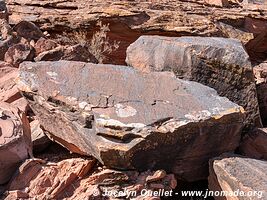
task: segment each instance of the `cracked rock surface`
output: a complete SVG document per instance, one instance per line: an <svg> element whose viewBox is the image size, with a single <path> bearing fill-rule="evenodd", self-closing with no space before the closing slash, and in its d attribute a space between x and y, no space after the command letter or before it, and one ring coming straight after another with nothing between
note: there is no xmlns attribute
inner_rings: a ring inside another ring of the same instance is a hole
<svg viewBox="0 0 267 200"><path fill-rule="evenodd" d="M173 71L177 77L202 83L216 89L219 95L224 96L228 98L239 105L243 106L246 112L246 127L262 126L259 111L256 88L252 67L247 53L243 47L240 41L233 39L213 37L175 37L151 36L142 36L127 48L127 54L126 61L128 65L140 70L148 72L151 71Z"/></svg>
<svg viewBox="0 0 267 200"><path fill-rule="evenodd" d="M124 64L126 48L140 36L146 34L153 35L176 36L176 37L188 35L193 36L215 36L240 39L246 45L253 60L264 59L266 56L266 31L267 7L266 2L261 4L253 4L253 2L249 2L242 4L239 3L228 7L220 7L212 5L203 0L184 0L180 1L174 0L155 0L123 1L109 0L105 1L101 0L75 0L71 1L65 0L46 0L40 1L34 0L6 0L10 14L10 24L16 24L22 20L32 21L36 24L43 30L49 31L53 35L64 32L72 32L76 30L86 30L90 39L96 29L96 24L99 20L110 24L110 39L120 41L120 48L109 57L112 62L118 64Z"/></svg>
<svg viewBox="0 0 267 200"><path fill-rule="evenodd" d="M7 183L16 170L19 165L32 154L32 149L30 128L29 123L27 119L25 114L24 114L15 107L7 103L0 102L0 184Z"/></svg>
<svg viewBox="0 0 267 200"><path fill-rule="evenodd" d="M146 75L132 68L124 66L104 65L70 61L58 61L56 62L25 62L21 64L17 85L29 102L45 130L49 132L50 137L70 150L70 151L86 155L92 155L108 167L120 169L136 169L140 170L153 169L163 169L179 175L188 180L197 180L207 176L207 163L208 159L227 151L233 151L238 145L240 137L240 132L243 125L243 108L223 97L218 96L215 90L198 83L177 79L172 72L152 72Z"/></svg>

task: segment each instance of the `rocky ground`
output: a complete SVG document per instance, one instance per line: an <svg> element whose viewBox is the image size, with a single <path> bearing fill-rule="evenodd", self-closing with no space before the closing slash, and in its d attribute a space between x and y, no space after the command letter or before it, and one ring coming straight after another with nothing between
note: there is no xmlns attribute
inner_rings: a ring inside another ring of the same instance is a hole
<svg viewBox="0 0 267 200"><path fill-rule="evenodd" d="M198 0L130 1L35 0L0 0L0 190L0 199L91 199L133 199L140 200L169 199L225 199L230 200L267 199L267 91L267 2L263 0ZM199 195L193 194L184 197L181 191L199 191L204 193ZM223 191L223 195L215 194Z"/></svg>

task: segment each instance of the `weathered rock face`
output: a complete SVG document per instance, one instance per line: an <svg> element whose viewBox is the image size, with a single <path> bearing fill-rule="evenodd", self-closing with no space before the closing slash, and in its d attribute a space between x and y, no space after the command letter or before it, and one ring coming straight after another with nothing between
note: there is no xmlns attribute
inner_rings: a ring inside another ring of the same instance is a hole
<svg viewBox="0 0 267 200"><path fill-rule="evenodd" d="M143 173L139 173L135 171L118 171L107 169L99 169L92 173L92 169L94 165L94 160L89 160L78 158L73 158L54 163L55 162L48 162L38 159L27 160L20 168L20 172L10 184L9 190L6 196L6 200L25 198L36 198L42 200L49 198L50 199L69 199L73 200L84 199L106 199L105 194L107 191L114 194L119 191L129 190L137 193L132 195L128 196L134 198L139 196L141 190L146 188L149 191L155 191L162 189L169 191L175 188L177 184L173 174L167 174L162 169L155 172L149 171ZM108 199L115 199L119 196L115 196L110 195ZM129 194L120 195L120 198L124 198ZM161 198L150 198L154 200L160 199Z"/></svg>
<svg viewBox="0 0 267 200"><path fill-rule="evenodd" d="M36 42L36 43L34 47L36 51L36 55L37 55L43 52L51 50L57 47L59 45L54 41L49 39L41 38Z"/></svg>
<svg viewBox="0 0 267 200"><path fill-rule="evenodd" d="M0 136L0 184L6 183L11 177L21 162L28 158L29 155L31 155L32 148L31 145L31 140L29 124L27 120L26 116L17 109L9 104L0 101L0 131L1 129Z"/></svg>
<svg viewBox="0 0 267 200"><path fill-rule="evenodd" d="M32 61L35 53L34 50L34 49L31 45L23 44L15 44L9 48L5 54L5 59L4 57L5 62L12 64L14 67L18 67L21 62L26 61Z"/></svg>
<svg viewBox="0 0 267 200"><path fill-rule="evenodd" d="M224 7L228 7L229 5L229 4L228 0L204 0L205 2L205 3L216 6Z"/></svg>
<svg viewBox="0 0 267 200"><path fill-rule="evenodd" d="M89 52L89 50L81 45L77 44L79 45L69 46L59 46L55 48L50 50L44 51L41 53L34 59L36 62L41 61L57 61L61 60L78 61L87 62L98 63L97 59Z"/></svg>
<svg viewBox="0 0 267 200"><path fill-rule="evenodd" d="M230 156L232 157L220 157L213 160L210 163L209 189L213 191L223 191L227 192L229 196L219 196L215 197L216 200L219 199L233 200L234 199L238 200L239 199L247 200L266 199L267 197L267 174L266 170L267 166L267 162L265 161L257 160L249 158L242 158L235 155ZM238 193L239 196L235 196L238 190L243 192L245 194Z"/></svg>
<svg viewBox="0 0 267 200"><path fill-rule="evenodd" d="M4 62L0 62L0 101L4 101L10 103L20 98L21 96L16 86L15 79L18 75L18 69L13 67L9 64Z"/></svg>
<svg viewBox="0 0 267 200"><path fill-rule="evenodd" d="M30 41L30 40L34 40L36 41L42 37L44 37L43 33L42 32L34 23L27 21L19 21L21 22L17 23L13 29L17 32L18 36L22 37Z"/></svg>
<svg viewBox="0 0 267 200"><path fill-rule="evenodd" d="M57 62L41 62L37 63L25 62L21 64L18 86L30 102L32 108L46 131L58 142L73 152L94 156L106 166L116 168L145 170L146 169L164 169L180 175L189 180L199 179L205 177L206 164L208 159L223 152L233 150L238 146L243 119L242 108L231 102L226 98L218 96L215 90L194 82L185 81L178 79L170 72L144 74L129 67L109 65L100 65L78 62L59 61Z"/></svg>
<svg viewBox="0 0 267 200"><path fill-rule="evenodd" d="M64 2L57 0L34 1L30 0L6 0L10 11L10 23L15 24L22 20L26 20L31 21L40 26L42 30L47 30L51 35L55 35L64 31L73 33L77 30L85 30L88 34L88 39L90 39L96 30L95 24L101 20L105 23L110 23L110 41L120 41L120 46L118 50L108 56L111 61L116 64L125 64L125 49L140 36L144 34L154 35L177 36L175 37L188 35L195 36L215 36L236 38L234 34L226 34L221 30L220 22L223 22L232 27L232 30L240 30L246 33L253 33L244 26L247 19L257 20L262 21L262 26L266 24L267 14L267 9L264 5L248 6L252 4L240 5L234 5L227 8L223 8L207 4L202 0L180 0L174 1L158 0L122 1L108 1L100 0L94 1L74 0L71 2ZM266 41L262 41L261 45L267 45ZM212 0L217 3L219 0ZM245 43L247 42L247 38L245 38ZM220 0L222 2L227 0Z"/></svg>
<svg viewBox="0 0 267 200"><path fill-rule="evenodd" d="M232 101L244 107L245 111L247 112L246 121L247 126L256 125L261 126L256 90L254 79L253 72L249 58L241 43L237 40L221 38L189 37L172 38L156 36L141 36L137 41L129 46L127 50L127 55L126 62L133 67L145 71L172 71L180 78L196 81L209 86L217 90L219 95L228 97Z"/></svg>
<svg viewBox="0 0 267 200"><path fill-rule="evenodd" d="M42 129L41 130L40 124L38 120L35 120L30 123L31 129L31 134L33 145L33 151L36 152L41 152L45 150L49 145L50 143L51 145L51 140L47 137Z"/></svg>
<svg viewBox="0 0 267 200"><path fill-rule="evenodd" d="M41 199L59 199L59 195L64 195L64 190L80 178L83 178L92 168L94 164L94 160L86 160L79 158L74 159L69 159L56 163L45 162L45 161L38 159L33 159L27 160L21 165L19 169L19 173L11 182L9 188L9 194L6 199L34 198ZM26 190L24 189L29 188Z"/></svg>
<svg viewBox="0 0 267 200"><path fill-rule="evenodd" d="M263 159L267 160L267 145L266 147L267 141L267 129L265 128L257 128L244 137L239 149L241 153L242 154L249 157L259 159Z"/></svg>
<svg viewBox="0 0 267 200"><path fill-rule="evenodd" d="M8 50L10 46L19 42L19 40L16 36L10 35L5 39L4 40L0 40L0 60L4 60L6 51Z"/></svg>
<svg viewBox="0 0 267 200"><path fill-rule="evenodd" d="M266 125L267 123L267 63L263 63L259 65L254 67L253 70L255 77L257 93L259 105L260 113L263 124Z"/></svg>
<svg viewBox="0 0 267 200"><path fill-rule="evenodd" d="M3 0L1 0L0 3L0 19L4 19L8 21L8 12L5 1Z"/></svg>

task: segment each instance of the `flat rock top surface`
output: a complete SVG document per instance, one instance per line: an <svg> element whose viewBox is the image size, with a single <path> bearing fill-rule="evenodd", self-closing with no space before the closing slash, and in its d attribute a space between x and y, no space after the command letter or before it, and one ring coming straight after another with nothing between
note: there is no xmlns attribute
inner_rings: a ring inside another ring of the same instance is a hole
<svg viewBox="0 0 267 200"><path fill-rule="evenodd" d="M179 121L185 120L194 121L198 121L212 117L216 118L231 113L240 112L241 108L224 97L219 97L216 91L210 88L195 82L186 81L178 79L170 72L154 72L147 74L143 74L130 67L109 65L99 65L88 63L61 61L56 62L42 62L36 63L26 62L21 65L20 70L20 77L18 83L20 89L26 91L30 92L34 91L46 99L52 97L66 103L68 105L78 104L80 108L90 107L94 113L99 113L101 118L118 120L123 123L138 123L147 125L167 118L173 118Z"/></svg>

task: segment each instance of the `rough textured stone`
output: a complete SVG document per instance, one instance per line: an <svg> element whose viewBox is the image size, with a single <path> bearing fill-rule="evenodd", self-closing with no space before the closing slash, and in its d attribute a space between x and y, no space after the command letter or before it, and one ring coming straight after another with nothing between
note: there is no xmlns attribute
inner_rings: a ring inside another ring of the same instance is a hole
<svg viewBox="0 0 267 200"><path fill-rule="evenodd" d="M78 61L87 62L98 63L97 59L89 52L89 50L84 47L80 45L75 45L73 46L59 46L55 48L41 53L34 59L36 62L41 61L57 61L61 60Z"/></svg>
<svg viewBox="0 0 267 200"><path fill-rule="evenodd" d="M7 103L0 102L0 159L0 184L6 183L11 177L21 162L28 158L32 151L31 142L30 130L29 123L25 115L16 108Z"/></svg>
<svg viewBox="0 0 267 200"><path fill-rule="evenodd" d="M24 61L29 61L33 60L34 54L34 50L31 45L23 44L15 44L9 48L5 54L5 62L9 63L16 67L18 67L20 63L21 63Z"/></svg>
<svg viewBox="0 0 267 200"><path fill-rule="evenodd" d="M162 170L156 172L148 171L141 173L134 171L118 171L100 168L94 171L92 169L94 164L94 160L89 160L78 158L74 158L72 159L68 159L58 162L47 162L35 159L28 160L20 167L20 171L19 173L10 184L9 190L5 200L23 198L36 198L41 200L50 199L67 199L71 200L86 199L107 199L104 195L106 191L115 193L119 191L136 191L136 195L128 196L134 198L140 196L140 191L145 188L149 191L156 191L160 189L154 186L161 185L165 191L169 191L175 188L177 184L176 180L173 174L167 174ZM165 174L157 180L156 180L147 183L146 178L160 172ZM117 199L119 196L113 195L115 196L110 195L109 199ZM161 198L147 198L147 200L157 200ZM124 195L120 195L121 198L125 199L127 194L125 193ZM140 198L144 199L145 197Z"/></svg>
<svg viewBox="0 0 267 200"><path fill-rule="evenodd" d="M241 153L242 154L249 157L259 159L263 159L267 160L267 129L265 128L257 128L244 137L243 140L240 145L239 150Z"/></svg>
<svg viewBox="0 0 267 200"><path fill-rule="evenodd" d="M0 19L0 30L1 34L0 39L2 40L6 40L11 34L12 36L12 30L10 26L6 20L2 19Z"/></svg>
<svg viewBox="0 0 267 200"><path fill-rule="evenodd" d="M10 103L20 98L21 97L15 83L15 79L18 75L18 69L13 67L9 64L4 62L0 62L0 101L4 101Z"/></svg>
<svg viewBox="0 0 267 200"><path fill-rule="evenodd" d="M229 4L228 0L205 0L205 3L216 6L224 7L228 7L229 5Z"/></svg>
<svg viewBox="0 0 267 200"><path fill-rule="evenodd" d="M264 125L267 125L267 62L254 67L253 70L255 77L257 93L259 105L260 113L262 121Z"/></svg>
<svg viewBox="0 0 267 200"><path fill-rule="evenodd" d="M261 126L257 97L256 88L254 81L253 71L247 54L242 45L239 41L231 39L220 38L188 37L173 38L156 36L141 36L137 41L129 46L127 50L127 56L126 61L129 65L134 67L143 71L173 71L177 77L196 81L216 89L221 96L225 96L234 102L244 107L245 111L247 112L246 121L247 126Z"/></svg>
<svg viewBox="0 0 267 200"><path fill-rule="evenodd" d="M115 64L124 64L126 48L141 35L146 34L152 35L179 36L183 36L187 35L232 37L233 35L225 35L221 30L218 22L223 22L239 30L251 33L244 26L244 22L246 18L260 20L264 22L267 18L267 9L262 5L257 5L257 8L246 6L245 8L234 5L228 8L223 8L215 6L211 6L204 3L204 0L179 0L175 1L163 0L118 1L90 0L86 1L82 0L65 1L57 0L34 1L30 0L6 0L11 14L10 19L11 24L15 24L22 20L27 20L39 25L43 31L47 31L53 35L64 32L69 33L71 37L76 31L85 31L88 35L89 41L97 28L95 25L101 20L106 23L110 24L110 31L109 36L111 41L120 41L119 49L107 56L109 61L111 61Z"/></svg>
<svg viewBox="0 0 267 200"><path fill-rule="evenodd" d="M0 40L0 60L2 60L3 61L5 57L5 54L9 48L11 46L19 42L19 38L17 38L17 37L13 35L10 35L6 38L8 39Z"/></svg>
<svg viewBox="0 0 267 200"><path fill-rule="evenodd" d="M11 104L18 108L22 111L27 114L30 109L28 102L25 98L22 97L16 100L11 102Z"/></svg>
<svg viewBox="0 0 267 200"><path fill-rule="evenodd" d="M58 196L64 194L66 188L72 184L79 179L83 178L92 168L94 164L94 160L87 160L79 158L74 159L69 159L56 163L45 162L45 161L38 159L33 159L27 160L20 166L19 171L17 175L11 182L8 189L10 194L5 199L13 199L15 194L19 198L23 198L20 196L25 196L27 198L36 198L42 200L49 198L50 199L58 199Z"/></svg>
<svg viewBox="0 0 267 200"><path fill-rule="evenodd" d="M233 150L238 146L243 119L242 108L231 102L226 98L218 96L215 90L195 82L191 82L178 79L170 72L144 74L127 66L99 65L88 63L64 61L56 62L41 62L37 63L25 62L21 64L18 86L30 102L32 108L44 128L54 140L76 153L93 155L104 164L109 167L128 169L164 169L180 175L187 179L192 180L205 177L208 159L223 152Z"/></svg>
<svg viewBox="0 0 267 200"><path fill-rule="evenodd" d="M37 55L43 52L51 50L57 47L59 45L56 42L50 39L40 38L36 43L34 47L36 51L36 55Z"/></svg>
<svg viewBox="0 0 267 200"><path fill-rule="evenodd" d="M5 0L1 0L0 3L0 19L4 19L8 21L8 11L6 5Z"/></svg>
<svg viewBox="0 0 267 200"><path fill-rule="evenodd" d="M209 189L213 191L223 191L228 192L229 196L215 197L216 200L224 199L228 200L239 199L248 200L267 199L267 174L266 170L267 166L267 162L265 161L258 160L247 158L238 157L238 155L233 155L231 156L220 157L211 161L210 164ZM244 192L246 196L230 196L234 192L239 190ZM254 196L250 194L254 192Z"/></svg>
<svg viewBox="0 0 267 200"><path fill-rule="evenodd" d="M30 123L31 129L31 134L33 145L33 151L36 152L41 152L46 149L49 145L50 143L51 145L51 140L47 137L42 129L41 130L40 124L38 120L35 120Z"/></svg>
<svg viewBox="0 0 267 200"><path fill-rule="evenodd" d="M24 38L30 41L30 40L34 40L36 41L42 37L45 37L42 32L39 28L39 27L34 24L34 23L27 21L20 21L19 23L15 25L13 29L19 36Z"/></svg>

